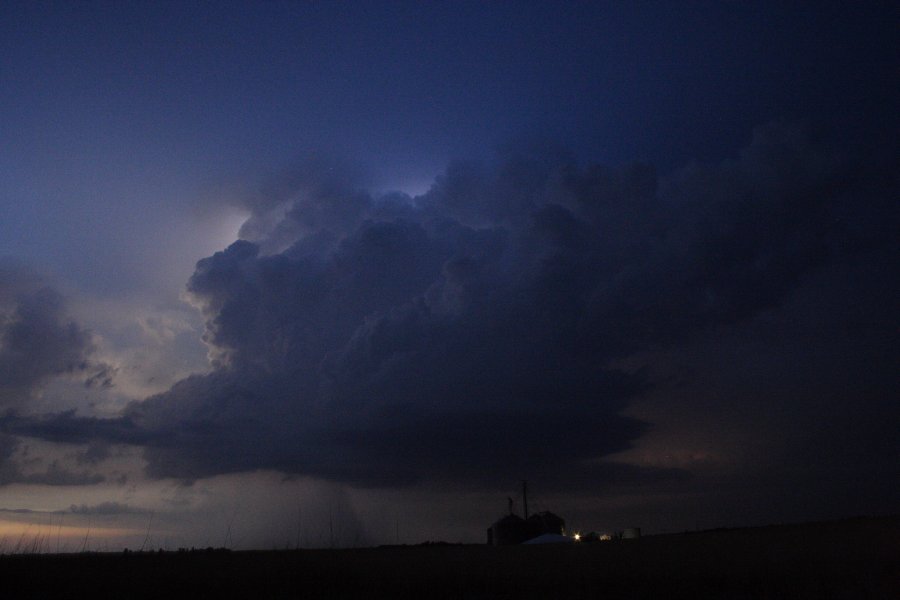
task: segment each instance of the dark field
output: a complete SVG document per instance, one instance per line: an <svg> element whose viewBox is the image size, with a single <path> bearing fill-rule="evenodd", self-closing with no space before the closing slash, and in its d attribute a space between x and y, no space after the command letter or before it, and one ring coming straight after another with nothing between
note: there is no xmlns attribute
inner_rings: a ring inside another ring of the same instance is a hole
<svg viewBox="0 0 900 600"><path fill-rule="evenodd" d="M188 552L68 555L17 555L0 557L0 598L168 598L176 594L197 598L719 598L735 599L752 598L900 598L900 516L813 524L665 535L590 544L500 547L434 545L364 549L255 552Z"/></svg>

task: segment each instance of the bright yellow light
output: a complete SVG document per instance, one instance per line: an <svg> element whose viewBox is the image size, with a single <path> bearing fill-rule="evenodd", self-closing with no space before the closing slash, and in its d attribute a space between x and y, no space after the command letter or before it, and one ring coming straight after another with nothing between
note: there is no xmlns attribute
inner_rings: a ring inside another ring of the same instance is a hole
<svg viewBox="0 0 900 600"><path fill-rule="evenodd" d="M581 538L581 537L580 533L575 533L574 536L573 535L575 541L579 541Z"/></svg>

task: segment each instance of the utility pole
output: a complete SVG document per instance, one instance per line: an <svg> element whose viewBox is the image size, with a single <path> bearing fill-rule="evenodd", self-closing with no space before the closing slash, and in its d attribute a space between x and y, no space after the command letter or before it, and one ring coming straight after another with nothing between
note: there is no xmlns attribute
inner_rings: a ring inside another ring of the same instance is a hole
<svg viewBox="0 0 900 600"><path fill-rule="evenodd" d="M523 480L522 484L523 488L523 499L524 517L527 521L528 517L527 490L527 481Z"/></svg>

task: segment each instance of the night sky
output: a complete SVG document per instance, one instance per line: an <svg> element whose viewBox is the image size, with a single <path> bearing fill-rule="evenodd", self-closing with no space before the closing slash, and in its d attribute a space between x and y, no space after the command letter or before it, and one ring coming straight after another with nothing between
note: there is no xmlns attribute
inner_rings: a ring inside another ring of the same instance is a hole
<svg viewBox="0 0 900 600"><path fill-rule="evenodd" d="M637 526L649 533L893 513L900 507L900 51L895 3L714 2L1 3L0 8L0 538L43 537L59 549L225 545L238 548L478 541L528 479L530 509L560 513L573 529L608 531Z"/></svg>

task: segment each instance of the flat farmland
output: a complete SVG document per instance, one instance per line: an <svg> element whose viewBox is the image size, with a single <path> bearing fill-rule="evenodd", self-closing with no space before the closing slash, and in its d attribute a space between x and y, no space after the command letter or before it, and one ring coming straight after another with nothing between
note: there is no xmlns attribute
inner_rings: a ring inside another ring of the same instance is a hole
<svg viewBox="0 0 900 600"><path fill-rule="evenodd" d="M217 551L0 556L0 596L6 598L164 598L174 596L204 598L704 598L900 599L900 517L846 519L833 522L682 533L586 544L498 547L438 544L357 549L239 552Z"/></svg>

